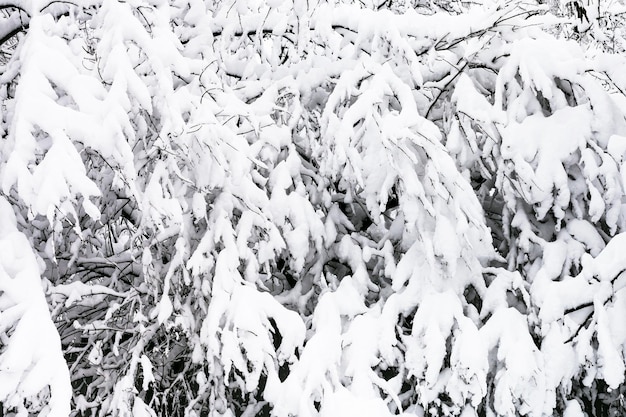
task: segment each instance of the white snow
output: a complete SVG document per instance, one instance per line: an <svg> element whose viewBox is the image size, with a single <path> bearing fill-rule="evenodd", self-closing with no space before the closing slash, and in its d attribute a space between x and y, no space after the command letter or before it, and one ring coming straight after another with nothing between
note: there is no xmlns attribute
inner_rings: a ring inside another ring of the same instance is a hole
<svg viewBox="0 0 626 417"><path fill-rule="evenodd" d="M61 417L69 415L72 390L69 372L61 347L61 342L55 326L51 319L41 282L37 261L26 237L17 229L12 207L6 199L0 197L0 303L3 307L0 317L0 331L3 335L3 343L6 347L0 355L0 402L24 412L24 400L35 396L49 388L47 401L49 407L48 416Z"/></svg>

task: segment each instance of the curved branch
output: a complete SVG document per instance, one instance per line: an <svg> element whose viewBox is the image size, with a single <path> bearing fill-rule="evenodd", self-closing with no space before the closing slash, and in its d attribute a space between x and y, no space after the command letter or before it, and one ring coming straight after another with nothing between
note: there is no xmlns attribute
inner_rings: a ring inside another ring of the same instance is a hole
<svg viewBox="0 0 626 417"><path fill-rule="evenodd" d="M49 7L53 5L58 3L70 5L76 7L78 7L78 4L74 2L67 0L53 0L51 1L40 9L39 12L42 12Z"/></svg>

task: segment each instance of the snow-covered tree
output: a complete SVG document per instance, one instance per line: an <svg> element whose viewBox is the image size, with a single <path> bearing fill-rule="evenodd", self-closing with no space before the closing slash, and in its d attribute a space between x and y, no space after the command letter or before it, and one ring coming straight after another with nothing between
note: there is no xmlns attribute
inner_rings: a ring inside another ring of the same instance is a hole
<svg viewBox="0 0 626 417"><path fill-rule="evenodd" d="M0 407L2 415L77 416L518 416L603 416L624 414L626 328L621 321L626 309L623 253L625 248L626 78L620 70L626 63L620 32L610 26L622 19L617 6L485 1L478 4L454 1L150 0L73 2L0 1L0 98L2 105L0 167Z"/></svg>

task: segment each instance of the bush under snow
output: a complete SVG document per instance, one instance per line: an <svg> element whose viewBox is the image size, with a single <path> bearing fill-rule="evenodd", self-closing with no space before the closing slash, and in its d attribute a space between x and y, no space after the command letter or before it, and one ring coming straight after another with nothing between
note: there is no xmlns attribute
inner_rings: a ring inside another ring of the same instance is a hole
<svg viewBox="0 0 626 417"><path fill-rule="evenodd" d="M625 414L626 304L626 96L622 3L559 3L422 1L158 0L59 2L16 0L0 2L0 187L0 415L79 416L494 416L614 416Z"/></svg>

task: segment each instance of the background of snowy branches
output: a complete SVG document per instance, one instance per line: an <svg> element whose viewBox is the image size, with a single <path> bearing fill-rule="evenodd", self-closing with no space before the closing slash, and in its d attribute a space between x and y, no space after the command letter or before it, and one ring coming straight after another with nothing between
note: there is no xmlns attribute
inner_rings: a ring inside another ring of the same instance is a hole
<svg viewBox="0 0 626 417"><path fill-rule="evenodd" d="M625 232L626 76L623 6L619 1L597 0L542 4L517 0L484 2L376 0L351 1L283 0L110 0L96 1L0 0L0 410L6 416L344 416L624 416L626 329L626 236Z"/></svg>

